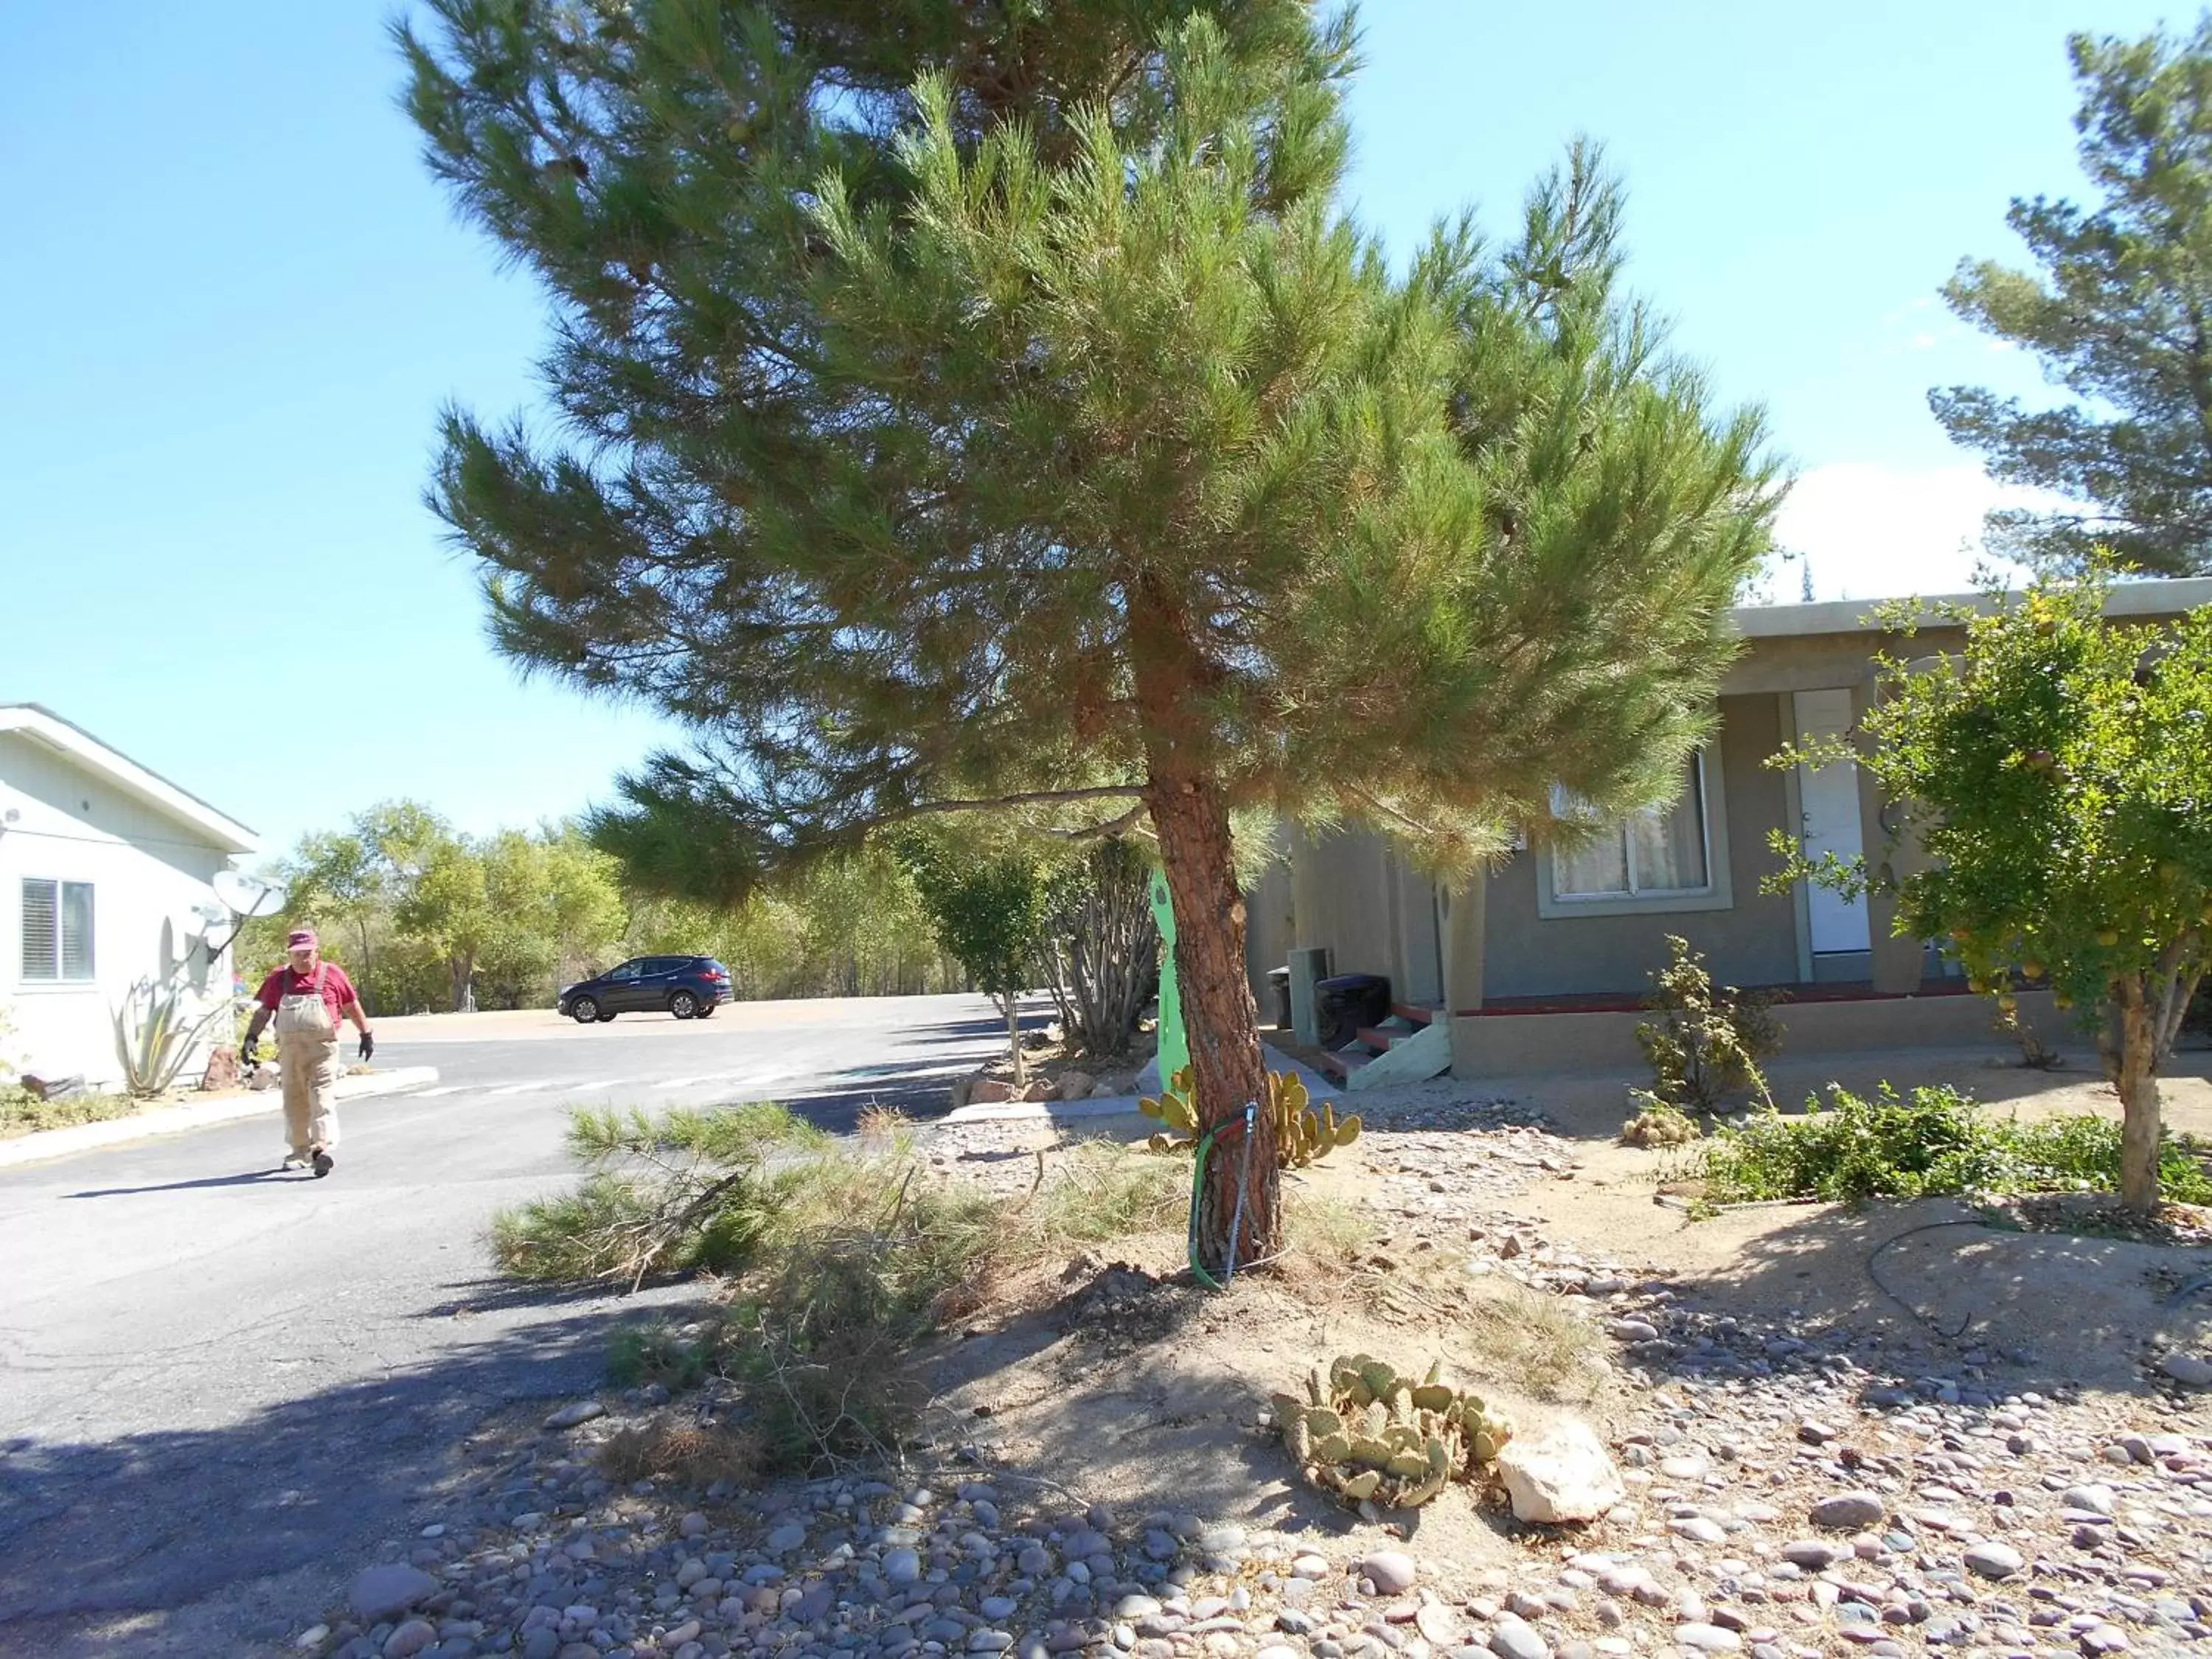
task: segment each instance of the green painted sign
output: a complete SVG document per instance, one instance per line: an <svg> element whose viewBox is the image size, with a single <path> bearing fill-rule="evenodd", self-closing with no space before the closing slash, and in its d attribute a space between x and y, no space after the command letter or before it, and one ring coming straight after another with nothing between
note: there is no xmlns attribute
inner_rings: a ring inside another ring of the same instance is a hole
<svg viewBox="0 0 2212 1659"><path fill-rule="evenodd" d="M1158 1051L1162 1089L1170 1086L1176 1073L1188 1064L1188 1052L1176 964L1176 929L1169 890L1164 872L1155 872L1152 879L1151 904L1162 940L1160 969L1158 1039Z"/></svg>

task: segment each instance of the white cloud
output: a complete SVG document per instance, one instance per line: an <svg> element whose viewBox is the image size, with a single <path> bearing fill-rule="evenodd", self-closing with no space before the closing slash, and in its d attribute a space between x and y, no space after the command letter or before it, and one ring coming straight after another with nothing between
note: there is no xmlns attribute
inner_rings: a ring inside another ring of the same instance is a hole
<svg viewBox="0 0 2212 1659"><path fill-rule="evenodd" d="M1839 463L1812 469L1798 478L1777 516L1776 536L1779 546L1808 559L1817 599L1868 599L1960 592L1971 587L1977 564L1987 562L1983 544L1983 516L1992 508L2021 507L2047 510L2056 502L2047 493L2000 483L1972 464L1913 471L1863 463ZM1778 570L1770 587L1778 602L1795 602L1801 596L1801 566L1795 563ZM2007 563L1999 567L2018 582L2027 574Z"/></svg>

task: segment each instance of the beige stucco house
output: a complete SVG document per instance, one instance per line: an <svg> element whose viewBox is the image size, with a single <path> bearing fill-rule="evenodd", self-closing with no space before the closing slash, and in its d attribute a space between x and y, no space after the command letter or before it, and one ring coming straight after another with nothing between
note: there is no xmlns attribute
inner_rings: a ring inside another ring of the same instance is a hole
<svg viewBox="0 0 2212 1659"><path fill-rule="evenodd" d="M1958 629L1923 629L1908 641L1883 631L1863 601L1739 608L1733 617L1745 646L1722 687L1714 736L1686 770L1680 799L1620 823L1585 848L1531 845L1457 890L1448 890L1406 864L1382 835L1354 828L1317 840L1293 833L1285 853L1248 896L1249 964L1262 1010L1273 1006L1267 975L1303 952L1306 970L1387 975L1404 1024L1449 1017L1451 1069L1463 1077L1635 1064L1638 1006L1674 932L1706 954L1717 980L1790 992L1782 1015L1793 1052L1990 1039L1989 1009L1925 941L1893 937L1887 900L1845 902L1824 889L1761 890L1778 867L1769 832L1784 828L1817 855L1881 854L1885 805L1868 775L1850 765L1777 770L1765 763L1797 736L1850 731L1874 690L1876 652L1929 657L1960 643ZM2212 602L2212 579L2125 582L2110 592L2107 617L2156 620Z"/></svg>

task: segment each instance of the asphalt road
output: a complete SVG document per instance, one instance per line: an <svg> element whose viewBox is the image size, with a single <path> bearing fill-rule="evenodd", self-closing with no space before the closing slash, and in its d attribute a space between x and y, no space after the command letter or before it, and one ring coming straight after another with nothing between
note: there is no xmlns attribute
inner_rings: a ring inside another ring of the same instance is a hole
<svg viewBox="0 0 2212 1659"><path fill-rule="evenodd" d="M0 1184L0 1651L61 1656L252 1653L296 1632L388 1539L403 1536L410 1506L471 1427L514 1402L565 1399L599 1384L612 1327L689 1293L675 1286L634 1298L524 1293L492 1278L481 1239L492 1212L573 1178L561 1135L572 1102L663 1106L776 1098L841 1132L873 1100L923 1115L944 1110L947 1082L1004 1043L1004 1024L980 997L733 1006L707 1023L635 1016L592 1028L549 1027L468 1040L398 1021L379 1040L378 1066L436 1065L438 1084L345 1108L336 1173L326 1181L275 1173L282 1137L274 1115L6 1172Z"/></svg>

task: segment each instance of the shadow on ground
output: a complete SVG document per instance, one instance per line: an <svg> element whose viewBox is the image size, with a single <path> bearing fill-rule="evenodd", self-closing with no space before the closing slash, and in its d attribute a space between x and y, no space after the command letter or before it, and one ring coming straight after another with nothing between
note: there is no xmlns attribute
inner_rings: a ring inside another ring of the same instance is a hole
<svg viewBox="0 0 2212 1659"><path fill-rule="evenodd" d="M95 1444L7 1441L0 1458L0 1651L76 1657L250 1654L295 1632L404 1522L410 1504L453 1475L459 1443L502 1407L572 1397L604 1382L609 1340L617 1325L667 1304L665 1294L585 1312L560 1311L560 1298L543 1298L549 1316L476 1342L459 1342L428 1364L300 1396L223 1428L152 1431Z"/></svg>
<svg viewBox="0 0 2212 1659"><path fill-rule="evenodd" d="M2207 1338L2212 1301L2198 1283L2212 1273L2212 1251L2085 1234L2020 1231L1994 1225L1956 1200L1820 1205L1731 1212L1685 1226L1681 1266L1668 1279L1680 1299L1653 1314L1661 1338L1630 1347L1629 1358L1656 1373L1718 1380L1826 1369L1856 1380L1867 1403L1887 1405L1948 1385L1966 1397L2078 1387L2150 1400L2171 1391L2147 1369L2166 1346L2196 1346Z"/></svg>

